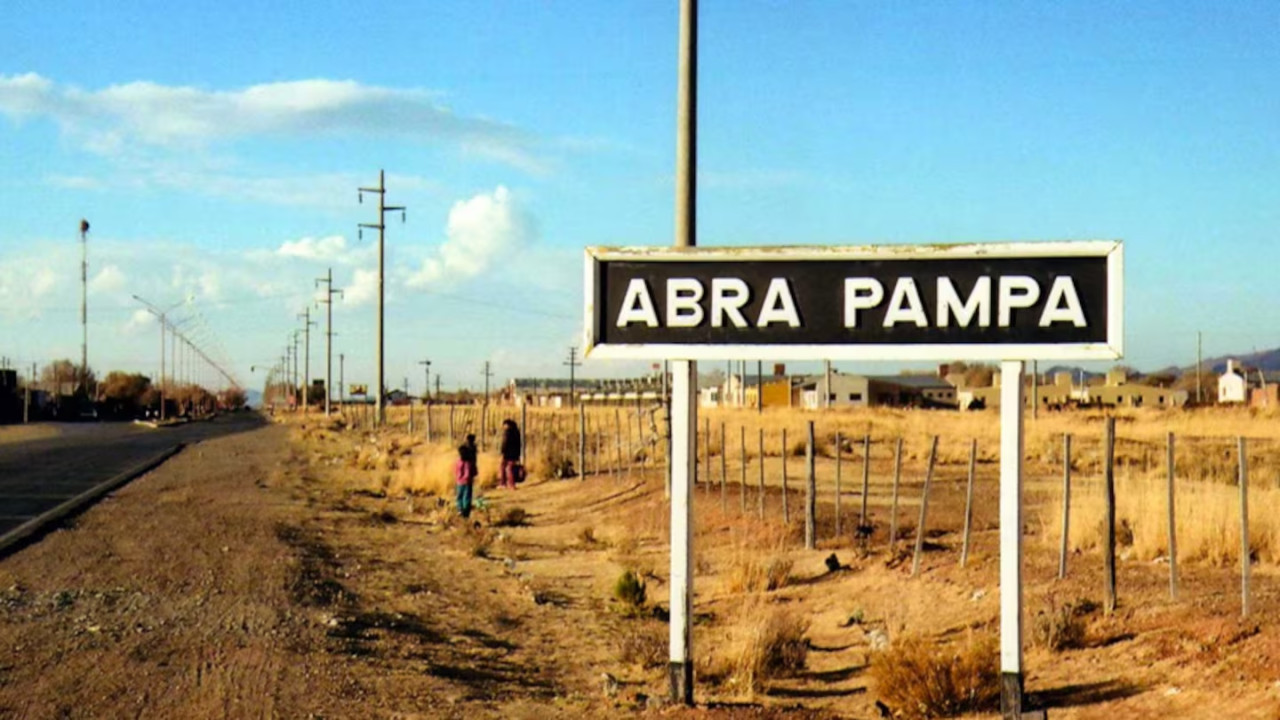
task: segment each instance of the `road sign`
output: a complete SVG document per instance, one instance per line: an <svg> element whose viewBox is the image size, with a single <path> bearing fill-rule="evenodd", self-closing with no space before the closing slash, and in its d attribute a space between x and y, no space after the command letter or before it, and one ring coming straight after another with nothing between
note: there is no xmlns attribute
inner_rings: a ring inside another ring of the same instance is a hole
<svg viewBox="0 0 1280 720"><path fill-rule="evenodd" d="M349 392L350 395L363 396L367 395L367 384L351 384Z"/></svg>
<svg viewBox="0 0 1280 720"><path fill-rule="evenodd" d="M588 248L586 252L585 345L587 354L596 358L946 360L1114 359L1121 356L1123 337L1123 247L1119 241L1087 241L916 246L719 248Z"/></svg>

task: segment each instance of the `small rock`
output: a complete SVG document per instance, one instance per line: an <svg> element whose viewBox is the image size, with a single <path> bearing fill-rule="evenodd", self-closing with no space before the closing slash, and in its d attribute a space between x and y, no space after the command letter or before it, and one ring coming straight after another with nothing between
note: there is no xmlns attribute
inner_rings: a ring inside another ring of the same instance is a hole
<svg viewBox="0 0 1280 720"><path fill-rule="evenodd" d="M613 698L617 695L619 688L619 683L616 677L605 671L601 677L603 687L603 691L606 697Z"/></svg>
<svg viewBox="0 0 1280 720"><path fill-rule="evenodd" d="M985 597L986 593L985 589L978 589L973 593L971 597L971 601L975 602L979 601Z"/></svg>
<svg viewBox="0 0 1280 720"><path fill-rule="evenodd" d="M1175 686L1167 689L1164 694L1166 696L1174 696L1179 694L1182 692L1181 688Z"/></svg>
<svg viewBox="0 0 1280 720"><path fill-rule="evenodd" d="M872 629L866 633L866 637L871 650L876 651L882 650L887 648L889 644L889 639L888 635L884 630L878 629Z"/></svg>

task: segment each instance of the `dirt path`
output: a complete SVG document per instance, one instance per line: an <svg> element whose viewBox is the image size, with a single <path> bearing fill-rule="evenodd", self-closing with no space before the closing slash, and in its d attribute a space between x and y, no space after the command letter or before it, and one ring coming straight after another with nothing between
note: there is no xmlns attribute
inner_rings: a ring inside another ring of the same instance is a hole
<svg viewBox="0 0 1280 720"><path fill-rule="evenodd" d="M616 618L592 583L527 572L540 554L556 558L563 552L526 545L506 556L512 530L463 527L447 512L380 497L361 489L363 481L289 443L285 426L273 427L197 444L0 565L0 717L261 718L275 717L402 718L550 718L607 717L647 707L646 696L629 687L605 688L601 668L616 666Z"/></svg>

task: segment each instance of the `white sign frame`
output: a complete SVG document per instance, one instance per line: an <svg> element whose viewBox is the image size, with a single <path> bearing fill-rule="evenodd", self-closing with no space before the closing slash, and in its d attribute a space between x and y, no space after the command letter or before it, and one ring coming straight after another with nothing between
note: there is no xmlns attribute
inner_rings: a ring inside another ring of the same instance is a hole
<svg viewBox="0 0 1280 720"><path fill-rule="evenodd" d="M1123 242L1119 240L1062 241L908 245L726 247L586 247L584 269L584 356L605 359L765 360L852 360L869 361L890 359L903 361L1114 360L1123 357ZM935 260L989 258L1037 258L1042 257L1105 257L1107 261L1107 342L1098 343L1023 343L849 344L679 344L673 343L601 344L596 335L596 298L600 283L600 263L611 261L762 261Z"/></svg>

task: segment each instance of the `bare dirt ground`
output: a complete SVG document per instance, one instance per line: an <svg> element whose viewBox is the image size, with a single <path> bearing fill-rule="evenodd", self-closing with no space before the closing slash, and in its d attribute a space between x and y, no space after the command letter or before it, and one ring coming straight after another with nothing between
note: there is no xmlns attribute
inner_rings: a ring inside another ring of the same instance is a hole
<svg viewBox="0 0 1280 720"><path fill-rule="evenodd" d="M861 550L849 540L823 540L816 551L799 550L796 496L791 529L774 519L782 500L774 487L766 498L770 521L755 519L756 494L741 513L739 490L697 490L696 709L664 707L667 625L659 618L667 597L667 514L660 477L638 473L563 481L534 478L516 491L482 490L485 508L463 524L440 498L386 492L397 459L434 449L365 434L275 425L262 430L201 443L0 564L0 717L326 717L341 718L878 717L879 690L869 675L873 644L907 631L944 641L998 632L996 489L987 472L977 491L974 545L966 568L958 565L959 537L951 531L929 534L921 575L910 578L910 560L889 551L882 521ZM1184 567L1181 600L1169 601L1164 565L1121 561L1119 613L1088 612L1084 647L1056 652L1028 643L1026 688L1058 718L1280 718L1280 584L1273 569L1254 567L1254 614L1240 621L1238 580L1229 567ZM809 654L802 672L768 678L754 694L739 685L730 669L740 635L754 615L779 607L803 619ZM1029 638L1038 612L1054 604L1102 600L1097 554L1074 555L1069 579L1056 581L1057 559L1028 520L1026 576ZM734 582L748 556L783 558L791 565L781 588L746 592ZM963 485L950 476L939 479L929 510L931 521L952 529L963 506ZM624 613L611 590L625 568L645 578L650 612ZM920 469L912 464L899 531L912 538ZM385 460L362 470L351 459L372 446ZM1029 485L1030 505L1050 506L1049 486ZM831 506L818 508L823 537L830 537ZM834 551L843 567L832 573L823 562ZM847 529L856 503L845 505Z"/></svg>

